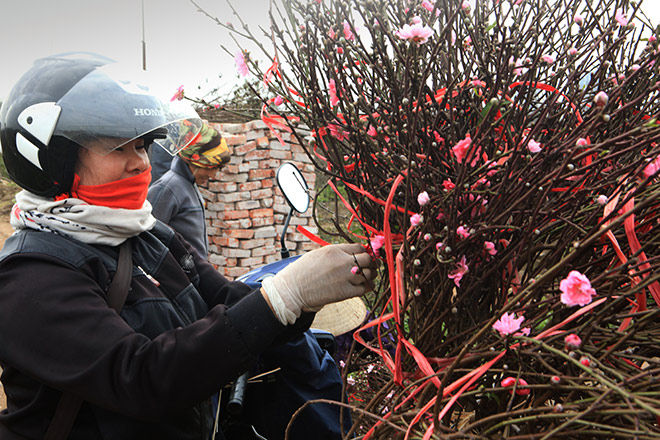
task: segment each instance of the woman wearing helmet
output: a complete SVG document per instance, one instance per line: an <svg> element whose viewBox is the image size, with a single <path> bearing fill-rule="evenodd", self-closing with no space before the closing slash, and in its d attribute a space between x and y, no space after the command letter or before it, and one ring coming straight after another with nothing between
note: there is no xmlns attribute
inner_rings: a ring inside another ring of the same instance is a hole
<svg viewBox="0 0 660 440"><path fill-rule="evenodd" d="M12 179L24 189L16 198L10 221L16 230L0 253L0 309L6 311L0 322L0 365L9 408L0 414L0 439L36 438L116 439L207 439L213 424L208 398L220 387L248 369L262 351L307 329L316 310L328 303L363 294L372 287L373 261L360 245L331 245L308 253L253 292L244 284L227 281L174 231L153 218L146 196L150 171L146 149L162 147L173 154L186 146L190 127L201 127L201 121L190 107L160 99L143 83L125 80L110 60L94 55L69 54L39 60L15 85L0 112L0 137L4 162ZM362 271L351 270L356 263Z"/></svg>

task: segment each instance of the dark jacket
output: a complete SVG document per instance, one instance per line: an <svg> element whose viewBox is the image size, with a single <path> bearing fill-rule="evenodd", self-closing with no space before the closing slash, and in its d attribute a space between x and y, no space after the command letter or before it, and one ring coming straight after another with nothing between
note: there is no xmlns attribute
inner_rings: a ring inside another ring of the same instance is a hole
<svg viewBox="0 0 660 440"><path fill-rule="evenodd" d="M106 291L116 268L117 248L89 245L48 232L22 230L8 239L0 255L0 361L9 408L0 415L0 439L42 438L63 390L85 399L70 439L207 439L212 420L208 398L223 385L250 367L265 349L301 332L312 321L309 313L294 326L284 327L275 318L261 294L240 283L229 282L168 227L159 222L154 229L133 238L133 276L129 293L120 316L106 304Z"/></svg>
<svg viewBox="0 0 660 440"><path fill-rule="evenodd" d="M169 170L149 188L148 199L153 208L152 213L156 218L167 224L180 234L206 259L208 252L208 243L205 218L204 200L199 191L189 167L180 157L174 157Z"/></svg>

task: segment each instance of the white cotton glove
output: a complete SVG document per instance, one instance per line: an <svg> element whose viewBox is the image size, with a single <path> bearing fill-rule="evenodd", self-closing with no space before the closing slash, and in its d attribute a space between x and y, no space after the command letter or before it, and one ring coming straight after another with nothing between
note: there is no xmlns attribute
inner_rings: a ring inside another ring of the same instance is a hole
<svg viewBox="0 0 660 440"><path fill-rule="evenodd" d="M303 311L317 311L327 304L362 295L373 288L372 280L376 277L377 261L370 256L361 244L349 244L329 245L307 253L275 275L263 280L262 287L277 317L284 325L293 324Z"/></svg>

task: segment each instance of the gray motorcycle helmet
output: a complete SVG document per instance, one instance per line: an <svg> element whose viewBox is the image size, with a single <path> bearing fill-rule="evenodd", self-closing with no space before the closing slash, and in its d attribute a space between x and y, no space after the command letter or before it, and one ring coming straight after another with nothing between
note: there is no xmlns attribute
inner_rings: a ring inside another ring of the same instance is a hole
<svg viewBox="0 0 660 440"><path fill-rule="evenodd" d="M15 84L0 111L0 141L4 163L11 178L21 187L39 196L50 197L70 191L79 149L89 148L100 154L106 154L137 138L145 138L145 145L156 144L173 155L187 146L201 128L202 122L192 106L184 101L170 101L152 88L148 79L142 77L140 72L126 74L118 63L99 55L87 53L67 53L40 59Z"/></svg>

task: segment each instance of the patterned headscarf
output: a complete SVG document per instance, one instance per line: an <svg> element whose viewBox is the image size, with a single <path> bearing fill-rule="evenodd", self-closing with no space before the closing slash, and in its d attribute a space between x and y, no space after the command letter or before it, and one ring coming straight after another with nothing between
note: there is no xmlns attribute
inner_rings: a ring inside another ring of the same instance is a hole
<svg viewBox="0 0 660 440"><path fill-rule="evenodd" d="M199 167L206 168L213 168L220 167L229 161L230 155L226 141L219 132L206 121L204 121L201 131L189 145L178 153L180 157L187 162Z"/></svg>

